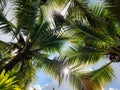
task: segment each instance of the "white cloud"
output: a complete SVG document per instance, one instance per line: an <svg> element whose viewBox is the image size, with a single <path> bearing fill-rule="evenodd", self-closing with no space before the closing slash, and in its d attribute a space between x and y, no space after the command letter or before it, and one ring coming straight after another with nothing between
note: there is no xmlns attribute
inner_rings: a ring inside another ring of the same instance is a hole
<svg viewBox="0 0 120 90"><path fill-rule="evenodd" d="M34 88L37 90L42 90L40 85L34 85Z"/></svg>
<svg viewBox="0 0 120 90"><path fill-rule="evenodd" d="M116 88L109 88L109 90L119 90Z"/></svg>
<svg viewBox="0 0 120 90"><path fill-rule="evenodd" d="M53 83L47 84L42 87L39 85L34 85L33 88L35 88L37 90L53 90L53 88L56 90L73 90L68 83L64 80L59 87L58 81L53 80L55 81L51 82ZM33 90L30 86L28 90Z"/></svg>
<svg viewBox="0 0 120 90"><path fill-rule="evenodd" d="M33 88L31 87L29 87L28 90L33 90Z"/></svg>

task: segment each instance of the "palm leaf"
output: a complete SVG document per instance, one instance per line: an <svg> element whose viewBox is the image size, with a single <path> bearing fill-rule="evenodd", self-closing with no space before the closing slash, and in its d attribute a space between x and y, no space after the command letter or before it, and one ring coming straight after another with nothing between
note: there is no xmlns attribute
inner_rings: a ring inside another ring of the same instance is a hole
<svg viewBox="0 0 120 90"><path fill-rule="evenodd" d="M9 43L5 42L0 40L0 50L2 50L3 48L3 50L11 46Z"/></svg>
<svg viewBox="0 0 120 90"><path fill-rule="evenodd" d="M103 48L103 50L102 50L99 48L94 47L90 46L86 46L88 45L84 46L79 45L72 47L65 51L65 54L63 54L63 58L65 55L67 57L66 62L66 63L71 64L82 64L80 65L85 64L89 64L87 63L92 64L93 64L99 61L104 54L105 53Z"/></svg>
<svg viewBox="0 0 120 90"><path fill-rule="evenodd" d="M93 6L91 6L89 7L93 9L90 9L94 12L92 13L96 13L94 14L104 19L105 22L107 22L108 26L104 31L104 33L107 33L108 34L107 37L112 38L114 41L118 41L118 37L115 35L120 32L119 31L118 28L119 30L118 22L116 22L116 20L114 16L115 15L110 14L112 13L105 8L108 6L103 5L103 3L99 4ZM113 41L112 43L114 43Z"/></svg>
<svg viewBox="0 0 120 90"><path fill-rule="evenodd" d="M13 76L15 77L10 77L9 73L6 73L6 75L4 69L0 75L0 82L1 80L0 85L0 89L3 90L21 90L17 84L16 83L15 78L17 77Z"/></svg>
<svg viewBox="0 0 120 90"><path fill-rule="evenodd" d="M52 50L53 51L58 50L59 52L60 48L68 38L64 37L62 37L61 33L58 33L60 32L54 29L53 31L48 25L50 25L48 23L44 23L41 27L40 29L39 27L39 31L37 35L38 36L35 36L36 39L31 40L33 41L32 44L34 41L34 47L36 47L40 48L44 50L51 51Z"/></svg>
<svg viewBox="0 0 120 90"><path fill-rule="evenodd" d="M79 78L75 75L74 74L70 74L69 77L70 82L74 90L82 90L82 84L80 78Z"/></svg>
<svg viewBox="0 0 120 90"><path fill-rule="evenodd" d="M115 16L117 22L118 21L119 23L120 19L120 15L119 11L120 9L119 5L120 1L118 0L112 1L114 0L105 0L105 4L107 5L107 8L111 13L112 14Z"/></svg>
<svg viewBox="0 0 120 90"><path fill-rule="evenodd" d="M18 84L21 89L22 90L27 90L31 83L34 81L35 77L35 73L36 71L34 66L33 65L31 60L28 61L24 60L24 61L17 63L15 67L14 65L14 67L11 71L7 72L8 74L9 72L10 76L15 76L15 78L16 76L15 81L19 81L20 82L16 82L17 86ZM15 90L17 90L16 88Z"/></svg>
<svg viewBox="0 0 120 90"><path fill-rule="evenodd" d="M95 14L91 12L90 7L89 9L88 4L85 3L87 2L82 2L78 0L73 0L75 1L71 1L71 3L68 9L68 13L67 18L68 22L72 23L72 21L77 21L75 20L80 21L86 23L88 23L93 27L96 29L103 27L103 26L107 24L103 21L105 20L103 20L95 15ZM104 23L104 25L102 24L100 23Z"/></svg>
<svg viewBox="0 0 120 90"><path fill-rule="evenodd" d="M12 31L13 31L12 26L11 26L9 21L8 21L6 17L2 12L1 10L0 12L0 31L1 29L3 33L8 33Z"/></svg>
<svg viewBox="0 0 120 90"><path fill-rule="evenodd" d="M65 22L65 20L63 16L58 12L54 12L53 15L53 19L56 27L58 27L63 26L63 25Z"/></svg>
<svg viewBox="0 0 120 90"><path fill-rule="evenodd" d="M107 66L111 63L107 63L109 64L105 65L98 69L93 71L87 72L89 73L82 72L82 71L78 69L76 70L77 69L73 70L71 68L71 74L70 72L69 79L70 81L73 86L74 89L75 87L75 90L83 90L81 89L88 90L98 90L104 88L106 84L110 83L113 77L114 77L113 70L110 66ZM81 67L79 66L75 67L77 68Z"/></svg>
<svg viewBox="0 0 120 90"><path fill-rule="evenodd" d="M5 7L7 3L8 0L0 0L0 7Z"/></svg>
<svg viewBox="0 0 120 90"><path fill-rule="evenodd" d="M19 84L21 88L25 90L27 90L31 83L34 81L35 77L35 73L36 71L33 65L31 59L29 62L25 61L24 61L18 64L20 65L17 65L17 67L16 66L13 70L13 71L17 68L18 70L19 71L15 73L16 77L20 77L16 80L20 81L18 82L18 86ZM19 69L18 67L19 66Z"/></svg>
<svg viewBox="0 0 120 90"><path fill-rule="evenodd" d="M94 90L99 90L99 88L103 87L107 84L111 82L114 76L114 74L113 69L109 66L107 66L111 63L109 63L103 66L97 70L93 71L89 73L86 74L88 75L85 75L92 79L95 85L94 86Z"/></svg>
<svg viewBox="0 0 120 90"><path fill-rule="evenodd" d="M64 75L63 70L65 66L66 68L66 63L65 65L64 61L60 60L62 61L58 60L61 58L55 58L51 60L47 58L40 56L42 55L37 55L35 59L40 62L37 63L35 64L39 64L40 68L45 72L56 79L59 80L59 85L63 79L63 73Z"/></svg>
<svg viewBox="0 0 120 90"><path fill-rule="evenodd" d="M71 0L49 0L48 3L49 3L49 7L51 7L56 10L59 9L61 9L61 12L65 7L70 1Z"/></svg>
<svg viewBox="0 0 120 90"><path fill-rule="evenodd" d="M84 24L78 21L79 22L75 21L72 28L75 29L73 28L77 29L76 28L80 30L79 32L85 33L84 34L89 36L96 40L99 40L108 44L110 44L112 43L107 41L112 41L109 39L109 35L103 31L102 32L102 28L100 32L99 30L97 31L98 30L94 31L94 29L93 29L89 26L88 25L84 25ZM106 39L105 40L105 38L106 38Z"/></svg>
<svg viewBox="0 0 120 90"><path fill-rule="evenodd" d="M38 10L40 1L38 0L33 1L29 0L30 1L26 0L17 0L13 2L15 6L16 4L16 7L14 9L16 10L16 14L17 26L16 33L18 34L21 28L25 29L22 31L27 32L29 32L31 29L32 31L35 25L35 22Z"/></svg>

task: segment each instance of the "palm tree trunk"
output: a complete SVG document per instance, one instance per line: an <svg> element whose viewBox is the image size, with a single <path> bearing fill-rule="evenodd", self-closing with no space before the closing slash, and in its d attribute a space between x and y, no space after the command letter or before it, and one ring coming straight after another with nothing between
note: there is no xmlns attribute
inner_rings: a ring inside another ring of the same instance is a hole
<svg viewBox="0 0 120 90"><path fill-rule="evenodd" d="M0 69L0 74L4 68L6 73L11 70L12 70L15 65L23 60L23 55L25 54L19 54L16 56L3 67Z"/></svg>

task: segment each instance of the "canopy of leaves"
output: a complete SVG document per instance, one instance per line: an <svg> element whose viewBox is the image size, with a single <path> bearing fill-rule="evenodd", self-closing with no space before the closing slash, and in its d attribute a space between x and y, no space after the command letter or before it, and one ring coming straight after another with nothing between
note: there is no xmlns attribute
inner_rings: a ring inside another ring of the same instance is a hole
<svg viewBox="0 0 120 90"><path fill-rule="evenodd" d="M12 86L13 83L8 84L7 82L12 82L15 78L10 78L7 74L8 71L13 70L15 71L15 76L20 78L15 79L20 81L16 84L20 85L21 89L26 89L34 79L35 73L38 68L40 68L61 82L64 77L63 69L68 66L70 70L69 76L69 80L72 84L75 89L82 90L95 90L99 89L104 86L112 80L114 73L112 69L109 64L113 62L120 62L120 37L119 12L118 1L106 0L102 4L93 6L89 6L86 0L83 3L83 0L14 0L10 2L15 6L11 9L15 12L14 15L14 19L17 23L13 23L7 19L6 15L4 12L6 5L8 2L4 0L0 0L0 32L3 32L4 34L11 33L11 37L12 35L14 39L9 42L0 41L0 67L1 77L0 75L1 80L0 84L1 86L4 80L5 85L9 86L11 85L11 88L16 88ZM107 64L98 69L86 73L80 71L82 70L80 67L90 63L92 65L97 63L101 58L106 56L111 62ZM60 55L58 58L49 59L49 55L56 52ZM46 20L46 15L50 16L52 12L52 21ZM68 44L69 41L70 46L65 50L63 50L66 43ZM66 9L65 15L62 15L61 12L64 9ZM60 11L53 11L59 7ZM44 8L48 8L47 12Z"/></svg>

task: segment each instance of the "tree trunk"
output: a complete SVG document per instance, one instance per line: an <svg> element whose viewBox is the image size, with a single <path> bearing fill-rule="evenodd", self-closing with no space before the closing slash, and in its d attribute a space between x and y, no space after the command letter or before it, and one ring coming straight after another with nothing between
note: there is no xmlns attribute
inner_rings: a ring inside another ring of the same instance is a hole
<svg viewBox="0 0 120 90"><path fill-rule="evenodd" d="M10 61L3 67L0 69L0 74L4 68L5 70L6 73L11 70L12 70L15 65L22 61L24 57L23 58L24 54L19 54L17 55Z"/></svg>

